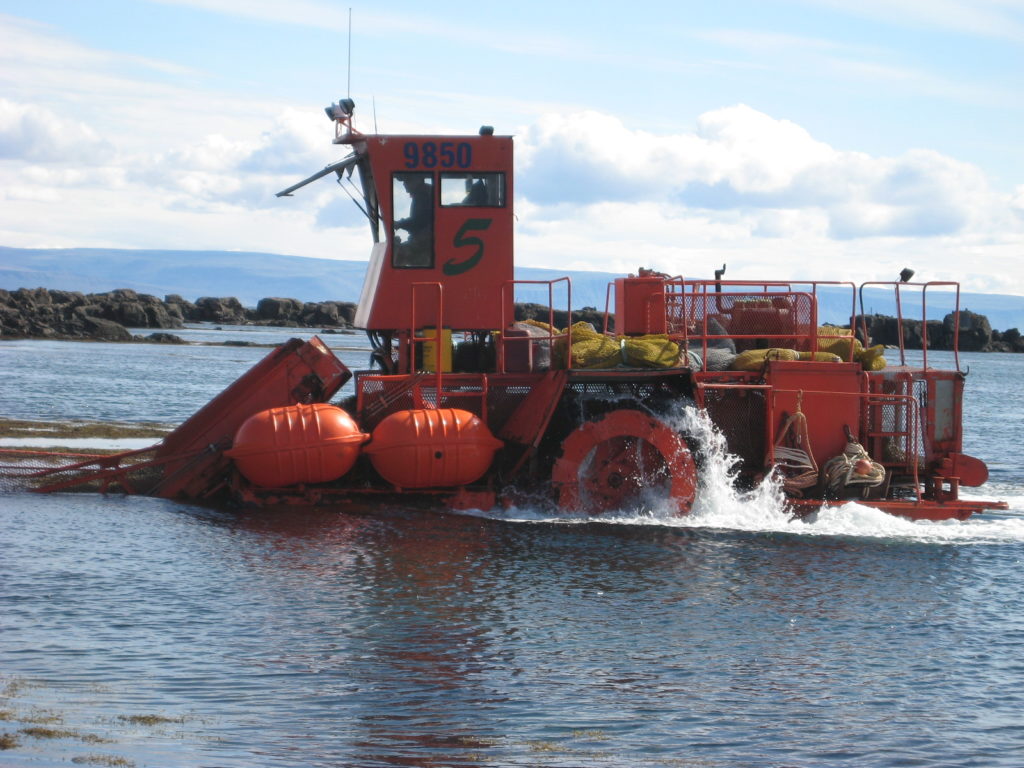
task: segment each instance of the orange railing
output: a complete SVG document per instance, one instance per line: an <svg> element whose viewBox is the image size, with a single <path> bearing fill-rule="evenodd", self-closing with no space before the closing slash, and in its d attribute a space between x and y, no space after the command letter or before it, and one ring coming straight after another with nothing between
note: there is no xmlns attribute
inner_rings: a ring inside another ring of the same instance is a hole
<svg viewBox="0 0 1024 768"><path fill-rule="evenodd" d="M897 282L865 282L859 287L860 310L860 320L865 339L868 333L867 324L867 317L864 311L864 288L871 286L892 287L894 292L896 312L898 344L900 353L900 366L906 366L904 321L902 303L901 288L919 288L921 299L921 323L922 367L927 369L928 344L927 290L941 287L954 288L955 299L953 313L954 322L953 337L953 349L955 370L959 371L960 295L959 283L948 281L931 281L923 283Z"/></svg>
<svg viewBox="0 0 1024 768"><path fill-rule="evenodd" d="M501 329L497 337L497 369L501 374L506 372L508 344L525 345L529 357L532 344L546 341L551 347L552 355L555 340L563 337L563 334L551 332L547 335L527 336L508 336L506 332L515 320L506 316L506 308L514 304L514 291L516 285L546 285L548 289L548 327L555 329L554 289L556 283L565 283L566 297L567 329L564 335L569 350L572 343L572 323L571 280L567 276L550 281L538 280L510 280L503 283L501 297ZM566 366L571 368L571 354L568 353ZM508 295L509 290L513 292L512 296Z"/></svg>

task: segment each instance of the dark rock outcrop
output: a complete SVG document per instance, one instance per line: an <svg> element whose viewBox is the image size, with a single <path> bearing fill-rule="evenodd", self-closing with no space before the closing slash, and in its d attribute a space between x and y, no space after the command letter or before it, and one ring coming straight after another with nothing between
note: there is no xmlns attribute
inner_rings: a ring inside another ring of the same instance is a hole
<svg viewBox="0 0 1024 768"><path fill-rule="evenodd" d="M1024 337L1016 327L1003 332L993 331L993 339L991 343L991 351L1019 353L1024 353Z"/></svg>
<svg viewBox="0 0 1024 768"><path fill-rule="evenodd" d="M350 327L355 316L355 304L348 302L300 302L298 299L271 297L262 299L258 304L251 322L258 324L291 327Z"/></svg>
<svg viewBox="0 0 1024 768"><path fill-rule="evenodd" d="M131 341L133 337L126 327L113 321L84 314L83 307L75 311L84 335L89 338L106 341Z"/></svg>
<svg viewBox="0 0 1024 768"><path fill-rule="evenodd" d="M198 322L199 314L196 305L176 294L165 295L164 305L171 317L175 317L183 321L189 321Z"/></svg>
<svg viewBox="0 0 1024 768"><path fill-rule="evenodd" d="M269 297L260 300L256 308L256 319L271 324L279 324L289 322L294 322L296 317L301 313L304 304L297 299Z"/></svg>
<svg viewBox="0 0 1024 768"><path fill-rule="evenodd" d="M959 313L959 350L964 351L990 351L993 339L993 332L987 317L963 309ZM952 348L956 331L955 330L956 318L952 312L943 319L943 341L947 344L947 348Z"/></svg>
<svg viewBox="0 0 1024 768"><path fill-rule="evenodd" d="M256 310L246 309L235 297L201 297L194 304L173 293L162 299L125 288L94 294L55 290L22 288L15 291L0 290L0 338L97 339L123 341L133 340L160 343L185 343L171 334L132 335L127 328L179 329L187 322L207 322L225 325L255 324L326 329L345 329L351 327L356 305L348 302L304 302L289 298L270 298L262 300Z"/></svg>
<svg viewBox="0 0 1024 768"><path fill-rule="evenodd" d="M552 314L546 306L533 303L521 303L515 305L514 316L515 321L534 320L546 323L552 322L556 328L563 329L568 325L568 313L563 310L555 310ZM604 329L604 313L591 307L586 307L572 312L572 322L588 322L600 331ZM609 330L614 332L614 317L610 316L609 320L610 326Z"/></svg>
<svg viewBox="0 0 1024 768"><path fill-rule="evenodd" d="M959 313L959 333L957 337L955 313L948 313L942 321L928 320L923 329L920 320L904 318L902 323L904 348L921 350L926 333L928 349L945 350L953 349L958 337L960 351L1015 351L1012 342L1000 344L999 331L993 331L986 316L962 309ZM872 314L866 318L871 342L891 346L900 346L897 318Z"/></svg>
<svg viewBox="0 0 1024 768"><path fill-rule="evenodd" d="M123 324L114 319L118 299L108 300L107 294L89 295L73 292L23 288L12 292L0 291L0 337L94 339L117 341L131 340L132 336ZM122 300L127 304L139 304L133 292Z"/></svg>
<svg viewBox="0 0 1024 768"><path fill-rule="evenodd" d="M220 298L216 297L200 297L195 303L199 321L223 324L245 324L248 318L246 309L240 303L237 298L231 297Z"/></svg>
<svg viewBox="0 0 1024 768"><path fill-rule="evenodd" d="M184 320L170 313L166 304L155 296L140 294L128 289L118 289L102 294L92 294L85 298L89 301L90 314L115 322L127 327L144 328L181 328Z"/></svg>
<svg viewBox="0 0 1024 768"><path fill-rule="evenodd" d="M153 333L143 337L135 337L137 339L153 343L168 344L186 344L187 342L179 336L169 333L159 332L157 333Z"/></svg>

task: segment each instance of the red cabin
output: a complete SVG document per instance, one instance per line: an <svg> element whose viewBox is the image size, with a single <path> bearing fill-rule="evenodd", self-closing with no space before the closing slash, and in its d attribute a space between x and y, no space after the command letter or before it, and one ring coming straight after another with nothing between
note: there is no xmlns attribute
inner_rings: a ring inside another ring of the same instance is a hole
<svg viewBox="0 0 1024 768"><path fill-rule="evenodd" d="M503 316L511 317L512 294L499 301L503 287L513 279L512 228L512 139L483 131L478 136L460 137L421 136L365 137L350 135L345 138L364 158L360 167L375 180L383 232L373 248L359 305L357 325L371 331L405 330L435 325L444 305L443 320L450 329L484 331L499 327Z"/></svg>

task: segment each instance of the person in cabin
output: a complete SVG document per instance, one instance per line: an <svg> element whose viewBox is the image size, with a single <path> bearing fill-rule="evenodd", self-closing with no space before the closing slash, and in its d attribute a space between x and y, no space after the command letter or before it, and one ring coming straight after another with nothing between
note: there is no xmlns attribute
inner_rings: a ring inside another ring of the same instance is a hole
<svg viewBox="0 0 1024 768"><path fill-rule="evenodd" d="M483 178L478 177L474 178L467 178L467 193L461 205L470 206L482 206L487 204L488 200L488 195L486 186Z"/></svg>
<svg viewBox="0 0 1024 768"><path fill-rule="evenodd" d="M396 256L396 263L401 266L414 267L432 267L433 259L432 245L433 237L433 210L434 204L432 179L429 174L419 173L396 174L396 181L400 182L405 194L396 187L395 194L395 209L403 205L408 209L408 216L394 221ZM399 239L398 230L402 230L407 234L403 239Z"/></svg>

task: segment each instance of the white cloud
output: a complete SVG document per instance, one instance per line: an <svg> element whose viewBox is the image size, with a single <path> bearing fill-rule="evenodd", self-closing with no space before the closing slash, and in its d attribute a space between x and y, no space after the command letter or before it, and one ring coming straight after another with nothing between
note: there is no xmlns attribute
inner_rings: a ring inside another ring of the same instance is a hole
<svg viewBox="0 0 1024 768"><path fill-rule="evenodd" d="M813 140L806 130L787 120L778 120L745 106L741 105L706 113L698 119L697 136L702 142L700 146L703 156L707 158L707 177L696 180L713 184L725 181L740 192L777 192L789 185L794 177L810 168L829 161L835 153L825 144Z"/></svg>
<svg viewBox="0 0 1024 768"><path fill-rule="evenodd" d="M252 121L269 120L282 109L279 102L271 106L258 100L203 89L206 74L173 62L90 48L66 37L46 25L0 14L0 93L15 106L43 110L50 126L43 129L69 135L73 141L84 130L99 134L122 155L137 152L152 153L154 146L173 146L182 141L198 141L213 131L232 136L251 130ZM65 144L58 134L58 146Z"/></svg>
<svg viewBox="0 0 1024 768"><path fill-rule="evenodd" d="M250 134L232 138L213 133L196 142L178 146L148 158L140 157L134 162L131 174L134 180L165 192L169 206L182 210L221 212L225 207L243 210L261 210L282 205L275 196L276 192L323 167L334 153L329 148L324 121L315 114L304 114L286 108L269 127L257 135ZM304 197L299 207L308 208L312 205L322 205L326 202L318 197L312 200Z"/></svg>
<svg viewBox="0 0 1024 768"><path fill-rule="evenodd" d="M518 152L525 179L521 184L529 196L539 200L660 199L667 195L678 195L692 185L711 187L725 183L733 192L751 194L779 192L791 185L795 176L829 160L837 153L826 145L812 139L805 130L789 121L777 120L744 105L709 112L699 118L696 133L664 136L628 129L617 117L593 112L545 116L519 133L523 137Z"/></svg>
<svg viewBox="0 0 1024 768"><path fill-rule="evenodd" d="M20 104L0 98L0 159L48 163L55 163L72 161L79 164L96 165L110 160L113 155L113 147L88 125L78 120L61 118L49 110L32 104Z"/></svg>
<svg viewBox="0 0 1024 768"><path fill-rule="evenodd" d="M545 117L523 132L521 193L532 200L548 204L597 203L604 201L662 201L674 203L682 211L731 211L751 214L761 210L752 232L777 237L782 229L765 223L764 211L812 212L815 230L826 220L828 234L837 239L885 236L928 236L956 234L975 223L1005 220L1008 209L992 191L979 168L927 150L912 150L897 158L874 157L861 153L839 151L815 139L802 127L741 105L708 112L699 118L696 133L662 137L628 129L614 117L590 113ZM789 216L789 226L798 221L809 224L811 216Z"/></svg>
<svg viewBox="0 0 1024 768"><path fill-rule="evenodd" d="M1024 185L1020 185L1016 187L1015 192L1010 201L1010 205L1015 214L1024 218Z"/></svg>
<svg viewBox="0 0 1024 768"><path fill-rule="evenodd" d="M803 279L890 280L909 262L928 280L961 280L970 289L1024 294L1024 267L1018 258L1024 247L1024 186L1013 196L996 194L979 168L930 150L912 150L893 158L838 150L816 140L802 127L739 105L701 115L694 133L660 136L628 128L614 117L592 113L546 116L521 132L517 246L526 264L629 271L645 265L672 274L707 276L725 260L730 266L730 276L743 279L799 277ZM981 273L977 266L985 260L999 277Z"/></svg>
<svg viewBox="0 0 1024 768"><path fill-rule="evenodd" d="M319 113L302 112L287 108L275 120L269 129L261 133L257 145L241 165L246 171L295 174L307 174L315 170L329 152L325 152L328 134L325 122Z"/></svg>
<svg viewBox="0 0 1024 768"><path fill-rule="evenodd" d="M60 195L57 189L36 186L32 187L17 186L13 187L0 189L0 198L10 201L30 201L44 203L55 203L60 201Z"/></svg>

